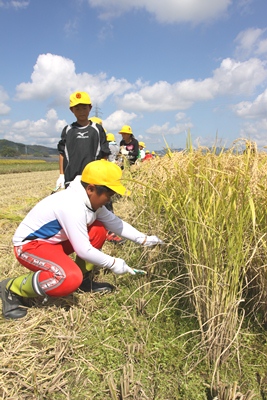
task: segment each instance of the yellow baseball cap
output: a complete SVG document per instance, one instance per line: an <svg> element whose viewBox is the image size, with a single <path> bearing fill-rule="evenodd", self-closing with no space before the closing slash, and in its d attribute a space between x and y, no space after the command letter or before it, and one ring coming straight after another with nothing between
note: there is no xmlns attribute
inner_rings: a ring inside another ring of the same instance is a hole
<svg viewBox="0 0 267 400"><path fill-rule="evenodd" d="M117 193L121 195L129 195L130 193L121 183L122 172L121 168L117 165L106 160L102 159L102 160L93 161L86 165L82 172L81 181L89 184L100 185L105 186Z"/></svg>
<svg viewBox="0 0 267 400"><path fill-rule="evenodd" d="M139 142L139 146L141 146L145 148L146 147L144 142Z"/></svg>
<svg viewBox="0 0 267 400"><path fill-rule="evenodd" d="M91 100L89 95L85 92L76 91L70 95L70 104L69 106L70 108L75 106L79 104L91 104Z"/></svg>
<svg viewBox="0 0 267 400"><path fill-rule="evenodd" d="M119 134L125 133L129 134L133 134L132 131L131 127L128 125L124 125L119 132Z"/></svg>
<svg viewBox="0 0 267 400"><path fill-rule="evenodd" d="M115 137L114 134L110 133L107 133L106 136L107 141L115 141Z"/></svg>
<svg viewBox="0 0 267 400"><path fill-rule="evenodd" d="M91 121L102 125L102 119L98 118L100 117L92 116L94 117L89 117L89 121L90 119Z"/></svg>

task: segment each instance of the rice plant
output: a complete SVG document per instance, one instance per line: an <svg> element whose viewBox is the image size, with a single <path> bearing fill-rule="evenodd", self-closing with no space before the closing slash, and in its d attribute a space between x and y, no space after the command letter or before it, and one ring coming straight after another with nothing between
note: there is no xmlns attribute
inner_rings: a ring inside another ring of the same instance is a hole
<svg viewBox="0 0 267 400"><path fill-rule="evenodd" d="M178 257L168 265L171 270L176 264L176 274L184 276L184 285L187 289L184 294L190 293L191 302L187 302L190 310L197 318L201 335L201 343L205 347L208 363L216 369L229 355L234 347L247 310L248 299L247 295L250 287L254 287L255 299L266 299L266 275L263 261L266 254L265 236L266 216L262 207L266 187L264 176L267 156L249 148L244 152L237 151L238 140L228 152L223 149L218 155L214 149L209 150L201 148L194 150L189 139L186 152L173 153L171 158L167 155L158 160L153 160L150 165L146 164L133 170L131 177L134 186L135 206L140 215L140 223L155 231L161 232L168 246L160 255L166 259L166 253L170 252ZM255 281L262 284L259 288L255 287Z"/></svg>
<svg viewBox="0 0 267 400"><path fill-rule="evenodd" d="M144 277L101 275L100 279L111 281L118 289L113 295L105 296L76 293L65 299L59 299L46 305L34 304L25 320L18 323L1 319L0 350L2 362L0 374L0 397L25 399L34 398L53 399L110 398L202 400L213 399L235 400L261 398L267 394L266 355L266 333L256 334L243 323L248 324L248 317L256 323L264 321L266 310L266 202L266 154L248 151L244 153L238 150L239 142L229 151L216 154L214 150L200 148L193 150L189 140L187 150L132 167L125 166L123 174L124 182L133 193L130 197L114 201L115 213L141 230L150 234L157 234L166 243L149 250L128 241L123 246L105 245L103 251L126 260L130 266L147 270L148 274ZM37 201L50 193L59 173L54 171L13 174L2 176L0 213L2 217L0 228L1 278L15 275L25 270L15 261L11 240L17 224Z"/></svg>

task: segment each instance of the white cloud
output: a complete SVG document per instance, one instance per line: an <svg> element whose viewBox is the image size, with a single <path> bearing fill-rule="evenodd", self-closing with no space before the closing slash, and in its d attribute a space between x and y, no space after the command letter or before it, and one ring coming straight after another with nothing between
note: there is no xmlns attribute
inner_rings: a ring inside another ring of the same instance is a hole
<svg viewBox="0 0 267 400"><path fill-rule="evenodd" d="M11 121L8 119L4 120L0 120L0 131L1 139L3 138L8 139L5 136L6 133L9 128L10 124L11 126Z"/></svg>
<svg viewBox="0 0 267 400"><path fill-rule="evenodd" d="M191 94L198 85L202 86L202 90L200 91L202 99L205 97L205 91L202 83L198 83L193 80L189 80L172 84L165 81L160 81L142 88L139 92L134 92L128 93L118 100L118 105L123 108L130 109L137 111L144 111L148 112L186 109L190 107L196 101L198 96L196 90L194 96Z"/></svg>
<svg viewBox="0 0 267 400"><path fill-rule="evenodd" d="M116 95L120 95L130 89L135 87L135 84L131 84L125 79L108 78L104 72L97 75L92 75L85 72L80 74L76 74L75 69L75 65L72 60L56 55L48 53L39 56L35 65L34 70L31 76L31 82L18 84L17 89L16 100L48 99L52 97L55 104L66 104L66 100L73 91L80 90L87 91L90 95L93 104L102 104L109 96ZM141 85L138 80L136 86Z"/></svg>
<svg viewBox="0 0 267 400"><path fill-rule="evenodd" d="M76 74L74 61L57 55L47 54L42 54L38 58L31 76L31 82L18 84L16 99L21 100L53 99L53 105L66 104L70 93L81 88L90 94L93 105L102 105L110 96L115 98L118 108L131 111L160 112L172 110L184 110L190 108L194 103L213 99L217 96L232 95L251 95L257 86L264 82L267 77L267 73L264 62L256 58L252 58L244 62L240 62L227 58L222 61L220 67L215 70L212 77L197 81L193 79L189 79L171 84L165 81L161 81L150 84L139 79L135 82L131 83L124 79L110 78L104 73L93 75L86 73Z"/></svg>
<svg viewBox="0 0 267 400"><path fill-rule="evenodd" d="M267 140L266 136L267 128L267 118L251 123L252 122L246 122L241 130L240 135L240 137L243 137L248 139L257 143L258 148L262 148L267 145Z"/></svg>
<svg viewBox="0 0 267 400"><path fill-rule="evenodd" d="M236 43L236 55L240 58L246 58L252 55L256 55L258 56L262 55L267 54L267 38L265 38L267 30L258 28L250 28L240 32L237 36L234 42Z"/></svg>
<svg viewBox="0 0 267 400"><path fill-rule="evenodd" d="M237 3L237 7L240 14L242 15L246 15L251 14L252 11L253 13L253 4L254 0L239 0Z"/></svg>
<svg viewBox="0 0 267 400"><path fill-rule="evenodd" d="M8 95L2 86L0 86L0 100L1 98L0 107L0 115L5 115L9 114L9 113L11 109L5 102L9 100L9 96Z"/></svg>
<svg viewBox="0 0 267 400"><path fill-rule="evenodd" d="M146 132L147 133L154 135L158 135L160 134L165 136L166 135L177 135L186 133L187 131L193 127L193 125L189 120L187 121L181 122L176 124L175 126L169 127L169 122L167 122L160 126L161 125L156 125L156 124L147 129Z"/></svg>
<svg viewBox="0 0 267 400"><path fill-rule="evenodd" d="M70 20L65 24L64 29L64 31L66 35L66 37L71 37L77 34L78 33L79 23L78 19L76 18Z"/></svg>
<svg viewBox="0 0 267 400"><path fill-rule="evenodd" d="M104 128L108 130L110 132L117 132L121 129L123 125L131 125L132 121L136 118L137 118L137 114L133 113L128 113L122 110L117 110L108 117L107 119L103 120L103 124Z"/></svg>
<svg viewBox="0 0 267 400"><path fill-rule="evenodd" d="M212 77L199 81L191 79L171 84L165 81L160 81L142 88L139 92L134 91L125 94L122 98L118 100L118 105L122 108L138 111L154 112L155 111L184 110L190 108L194 103L213 99L217 96L236 95L251 95L257 86L264 82L267 77L267 71L265 68L265 63L258 59L254 58L244 62L238 62L228 58L223 60L219 68L215 70Z"/></svg>
<svg viewBox="0 0 267 400"><path fill-rule="evenodd" d="M76 78L75 69L75 65L73 61L69 59L55 55L49 54L43 54L39 56L35 65L34 70L31 76L31 82L27 83L22 83L17 86L17 91L16 100L45 99L53 96L58 96L58 93L62 93L62 89L67 83L66 93L71 85L72 79Z"/></svg>
<svg viewBox="0 0 267 400"><path fill-rule="evenodd" d="M218 85L218 89L214 91L214 94L218 95L248 95L252 94L256 87L265 81L267 77L267 71L265 67L265 62L260 60L256 58L252 58L246 61L242 62L238 62L232 59L228 58L223 60L220 67L214 71L214 77L213 75L214 84Z"/></svg>
<svg viewBox="0 0 267 400"><path fill-rule="evenodd" d="M105 24L100 30L97 36L100 41L104 41L108 38L109 39L113 37L113 25L109 23L105 23Z"/></svg>
<svg viewBox="0 0 267 400"><path fill-rule="evenodd" d="M232 0L218 0L214 1L206 0L198 1L200 0L166 0L163 2L159 0L88 0L89 6L101 9L100 18L107 19L117 17L127 12L134 10L143 9L154 16L161 23L191 22L194 23L205 22L219 18L225 14L232 3Z"/></svg>
<svg viewBox="0 0 267 400"><path fill-rule="evenodd" d="M45 119L40 119L36 121L26 120L19 121L12 124L10 120L9 122L4 124L1 120L0 131L5 139L17 142L28 144L35 144L44 145L50 147L55 147L59 140L61 132L63 128L67 123L65 120L59 120L57 114L55 110L52 109L47 112Z"/></svg>
<svg viewBox="0 0 267 400"><path fill-rule="evenodd" d="M14 1L10 1L11 8L12 7L16 9L22 9L27 8L30 3L30 1L16 1L12 0Z"/></svg>
<svg viewBox="0 0 267 400"><path fill-rule="evenodd" d="M267 88L265 91L256 97L254 101L243 101L239 103L232 107L233 112L235 112L237 116L245 120L240 130L240 136L248 139L257 143L258 148L262 148L267 145L266 133L267 131L267 120L266 116L267 104Z"/></svg>
<svg viewBox="0 0 267 400"><path fill-rule="evenodd" d="M8 9L12 8L16 10L23 9L27 8L29 6L30 2L31 1L22 1L16 0L18 1L10 0L0 0L0 8L4 8Z"/></svg>
<svg viewBox="0 0 267 400"><path fill-rule="evenodd" d="M153 125L145 131L147 135L144 139L149 147L153 144L159 144L164 148L167 144L169 147L173 147L172 143L173 139L175 140L179 136L184 138L187 136L188 132L193 126L191 122L185 118L185 121L180 120L180 122L171 127L169 122L164 123L163 125L159 125L155 124ZM176 136L176 138L173 137Z"/></svg>
<svg viewBox="0 0 267 400"><path fill-rule="evenodd" d="M267 88L264 92L257 96L254 102L243 101L232 107L233 111L240 117L245 118L259 118L257 117L263 118L266 116L267 104Z"/></svg>
<svg viewBox="0 0 267 400"><path fill-rule="evenodd" d="M258 44L258 46L255 52L256 54L260 56L261 55L266 55L267 53L267 39L265 39L261 40Z"/></svg>
<svg viewBox="0 0 267 400"><path fill-rule="evenodd" d="M225 139L215 138L217 137L212 136L208 136L202 137L204 136L197 136L193 141L193 143L194 147L198 148L199 147L205 147L210 148L216 146L214 147L218 147L227 148L227 147L232 145L232 143L231 143Z"/></svg>
<svg viewBox="0 0 267 400"><path fill-rule="evenodd" d="M11 108L4 103L2 102L0 102L0 115L5 115L9 114L9 113L11 109Z"/></svg>
<svg viewBox="0 0 267 400"><path fill-rule="evenodd" d="M171 127L164 125L153 125L146 133L161 132L165 129L168 134L175 135L192 128L191 122L186 120L185 116L181 111L188 109L196 103L210 101L219 97L228 97L241 96L245 99L255 93L257 87L265 83L267 76L267 72L265 62L257 58L251 58L242 62L229 58L224 59L218 68L214 70L211 76L202 80L189 79L172 83L161 81L150 83L138 79L134 82L129 82L125 79L118 79L114 77L109 77L104 73L93 75L86 72L77 74L75 70L75 63L71 60L54 54L42 54L38 58L34 67L30 82L22 83L17 86L16 101L33 100L44 100L55 107L61 104L67 109L69 94L76 90L83 90L88 91L94 105L102 105L107 99L115 100L118 109L104 120L104 127L109 131L117 133L123 124L130 124L144 112L151 113L155 112L176 111L176 125ZM20 136L20 140L26 141L28 137L31 142L44 143L46 138L46 142L52 144L57 143L59 136L55 138L55 133L60 132L64 125L59 121L55 111L50 110L45 118L35 122L27 120L17 123L17 129L24 131ZM253 103L243 101L233 107L232 111L242 118L250 118L254 115L262 117L266 109L266 93L262 93ZM1 87L0 92L3 103L9 99ZM14 131L11 126L9 133L10 136L21 133ZM9 109L2 106L2 112Z"/></svg>
<svg viewBox="0 0 267 400"><path fill-rule="evenodd" d="M4 127L10 125L11 121L12 120L7 119L5 120L1 120L0 123L1 127Z"/></svg>
<svg viewBox="0 0 267 400"><path fill-rule="evenodd" d="M186 116L186 114L182 112L178 112L180 113L177 113L175 117L176 121L180 121L184 119Z"/></svg>

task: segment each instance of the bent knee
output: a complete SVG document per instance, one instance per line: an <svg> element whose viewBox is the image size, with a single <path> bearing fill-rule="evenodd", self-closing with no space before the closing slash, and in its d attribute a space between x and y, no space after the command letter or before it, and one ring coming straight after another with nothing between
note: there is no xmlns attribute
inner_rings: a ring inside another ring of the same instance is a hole
<svg viewBox="0 0 267 400"><path fill-rule="evenodd" d="M82 271L78 268L74 268L69 271L65 271L65 275L58 276L54 275L44 282L40 282L41 287L48 296L55 297L63 297L68 295L72 293L78 289L82 282L83 278Z"/></svg>
<svg viewBox="0 0 267 400"><path fill-rule="evenodd" d="M81 270L78 268L75 269L75 270L68 273L65 278L63 286L65 294L62 294L62 296L68 295L69 294L77 290L81 284L83 279L83 275Z"/></svg>

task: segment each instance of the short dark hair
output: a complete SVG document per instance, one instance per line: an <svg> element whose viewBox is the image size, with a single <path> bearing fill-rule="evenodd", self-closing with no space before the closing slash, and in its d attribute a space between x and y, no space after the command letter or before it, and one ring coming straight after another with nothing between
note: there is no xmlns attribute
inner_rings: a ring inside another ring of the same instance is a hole
<svg viewBox="0 0 267 400"><path fill-rule="evenodd" d="M97 185L93 184L93 185L96 189L97 194L100 195L106 192L109 192L113 194L115 193L114 191L106 186L102 185ZM90 186L90 183L88 183L81 181L82 186L86 189L89 184Z"/></svg>

